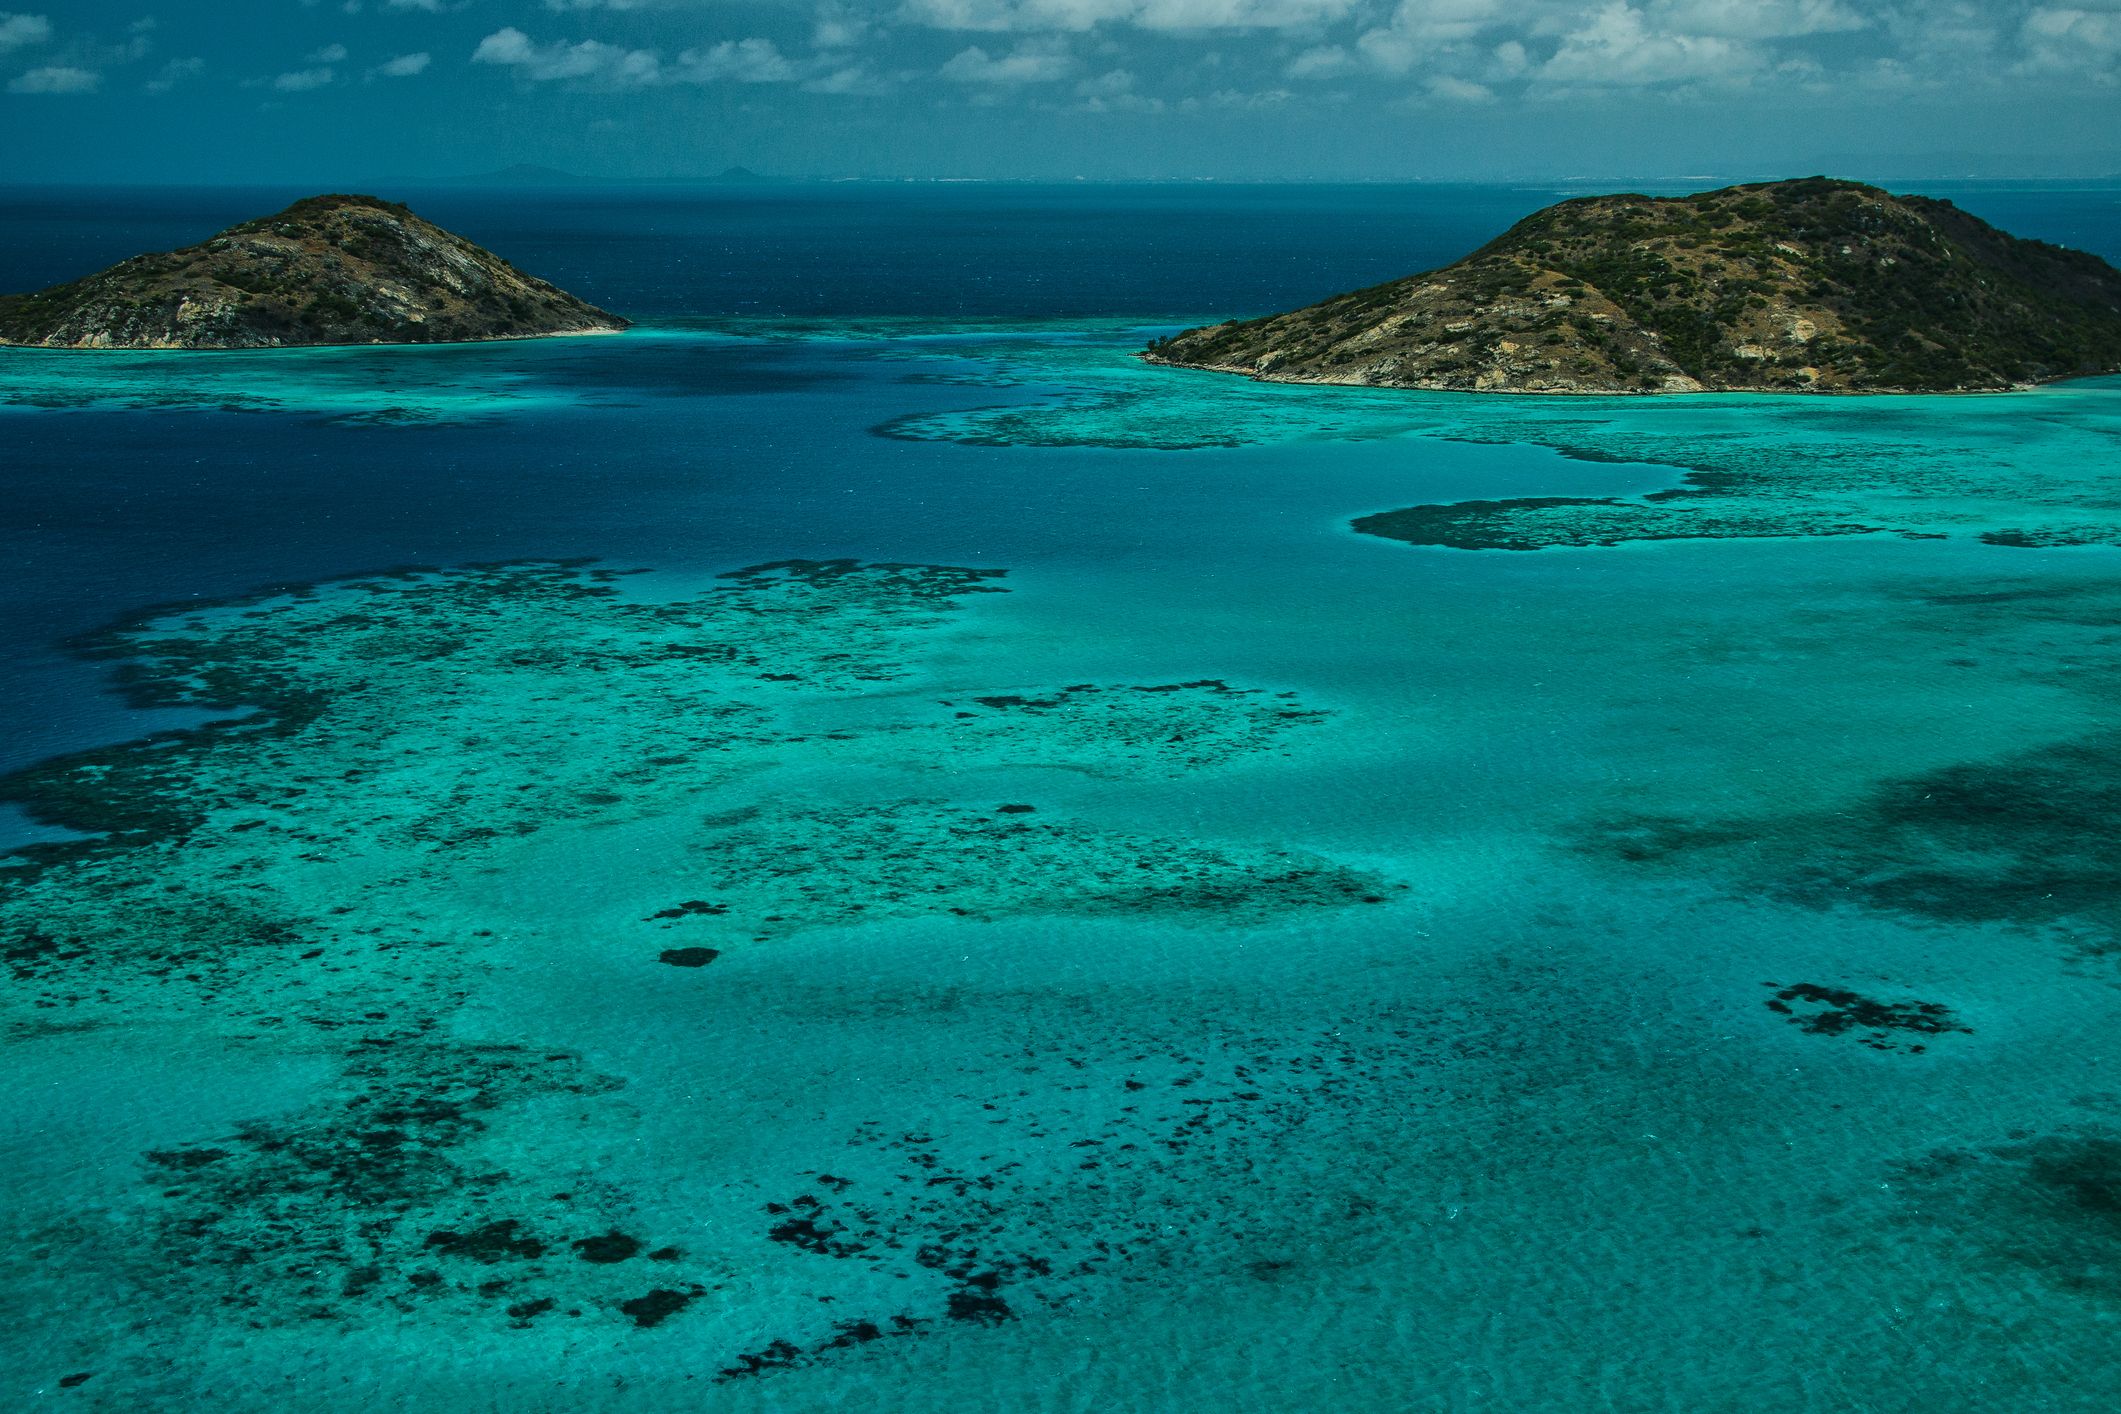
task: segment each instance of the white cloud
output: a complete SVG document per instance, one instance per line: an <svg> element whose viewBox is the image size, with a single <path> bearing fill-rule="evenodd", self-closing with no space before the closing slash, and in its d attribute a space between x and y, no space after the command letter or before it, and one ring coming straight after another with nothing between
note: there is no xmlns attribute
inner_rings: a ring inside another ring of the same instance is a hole
<svg viewBox="0 0 2121 1414"><path fill-rule="evenodd" d="M334 81L335 71L326 65L302 70L281 73L271 80L270 87L277 91L293 93L311 91L328 86Z"/></svg>
<svg viewBox="0 0 2121 1414"><path fill-rule="evenodd" d="M1137 77L1129 70L1115 69L1098 76L1079 81L1075 86L1075 92L1082 101L1079 106L1084 111L1096 113L1109 112L1160 112L1165 106L1163 100L1136 92Z"/></svg>
<svg viewBox="0 0 2121 1414"><path fill-rule="evenodd" d="M1244 91L1232 89L1219 90L1207 95L1207 106L1226 109L1267 109L1280 107L1293 100L1294 94L1288 90L1278 88L1260 91ZM1190 100L1188 106L1199 106Z"/></svg>
<svg viewBox="0 0 2121 1414"><path fill-rule="evenodd" d="M1495 94L1488 86L1447 75L1440 75L1428 80L1427 89L1432 97L1445 101L1460 103L1482 103L1495 101Z"/></svg>
<svg viewBox="0 0 2121 1414"><path fill-rule="evenodd" d="M1654 26L1645 13L1623 0L1613 0L1581 27L1565 36L1556 52L1539 71L1539 78L1550 83L1585 86L1641 86L1732 78L1764 67L1765 59L1751 44L1725 37L1669 31Z"/></svg>
<svg viewBox="0 0 2121 1414"><path fill-rule="evenodd" d="M734 41L724 41L706 49L689 49L679 55L675 78L683 82L706 83L726 81L742 83L768 83L789 82L799 77L798 70L771 41L762 37Z"/></svg>
<svg viewBox="0 0 2121 1414"><path fill-rule="evenodd" d="M35 68L18 76L8 84L8 91L17 94L82 94L97 91L101 81L100 75L93 71L76 67L59 65Z"/></svg>
<svg viewBox="0 0 2121 1414"><path fill-rule="evenodd" d="M822 94L876 96L892 92L898 86L894 80L874 73L865 65L858 63L829 69L803 81L801 85L803 91Z"/></svg>
<svg viewBox="0 0 2121 1414"><path fill-rule="evenodd" d="M1504 26L1531 27L1542 17L1538 3L1513 6L1502 0L1402 0L1387 25L1367 30L1358 41L1358 51L1367 62L1387 72L1400 73L1430 65L1487 32Z"/></svg>
<svg viewBox="0 0 2121 1414"><path fill-rule="evenodd" d="M144 85L144 91L154 94L168 93L183 80L203 72L205 68L204 60L197 57L173 60L164 64L156 76Z"/></svg>
<svg viewBox="0 0 2121 1414"><path fill-rule="evenodd" d="M2025 73L2054 73L2081 72L2098 84L2109 87L2121 80L2121 14L2080 4L2068 7L2039 7L2026 16L2020 35L2026 55L2018 68Z"/></svg>
<svg viewBox="0 0 2121 1414"><path fill-rule="evenodd" d="M431 54L423 51L397 56L378 66L374 72L386 77L410 77L420 75L428 69L432 60Z"/></svg>
<svg viewBox="0 0 2121 1414"><path fill-rule="evenodd" d="M985 49L975 46L962 50L945 63L939 71L943 78L959 83L1008 86L1054 82L1067 77L1074 69L1074 60L1063 45L1035 41L1024 44L1006 55L990 55Z"/></svg>
<svg viewBox="0 0 2121 1414"><path fill-rule="evenodd" d="M797 62L784 55L772 41L762 38L731 40L683 51L668 65L654 49L630 49L597 41L538 43L511 26L486 37L473 52L472 62L516 69L526 78L538 82L563 81L592 86L639 88L678 84L742 83L747 84L791 83L815 75L820 66L816 61ZM837 83L814 78L810 86L822 91L854 92L866 79L866 71L843 65Z"/></svg>
<svg viewBox="0 0 2121 1414"><path fill-rule="evenodd" d="M334 43L314 51L304 57L309 63L317 65L333 65L344 61L348 56L349 52L343 44Z"/></svg>
<svg viewBox="0 0 2121 1414"><path fill-rule="evenodd" d="M386 0L385 8L390 10L407 11L418 11L428 13L441 13L444 8L442 0Z"/></svg>
<svg viewBox="0 0 2121 1414"><path fill-rule="evenodd" d="M47 16L0 12L0 54L48 41L52 32Z"/></svg>
<svg viewBox="0 0 2121 1414"><path fill-rule="evenodd" d="M819 49L839 49L853 47L871 34L872 22L865 17L836 10L821 12L815 21L812 44Z"/></svg>
<svg viewBox="0 0 2121 1414"><path fill-rule="evenodd" d="M1311 28L1354 12L1358 0L907 0L905 14L911 21L938 29L981 31L1085 31L1101 25L1124 25L1153 30L1179 31Z"/></svg>
<svg viewBox="0 0 2121 1414"><path fill-rule="evenodd" d="M620 87L642 87L661 83L664 77L660 58L654 50L629 49L592 40L569 44L560 41L542 45L534 43L521 31L509 26L484 38L472 54L472 62L517 69L531 81L571 81Z"/></svg>
<svg viewBox="0 0 2121 1414"><path fill-rule="evenodd" d="M1782 39L1866 29L1872 21L1848 8L1838 0L1660 0L1651 7L1661 28L1677 33L1745 40Z"/></svg>
<svg viewBox="0 0 2121 1414"><path fill-rule="evenodd" d="M1321 78L1343 74L1358 67L1358 61L1343 47L1338 45L1314 46L1301 52L1285 66L1289 76L1297 78Z"/></svg>
<svg viewBox="0 0 2121 1414"><path fill-rule="evenodd" d="M1881 16L1954 5L1958 0L1400 0L1385 23L1366 28L1351 48L1332 44L1302 53L1287 68L1293 77L1331 77L1359 64L1384 74L1407 75L1426 86L1440 76L1487 90L1535 75L1550 85L1618 86L1740 79L1767 73L1818 73L1817 58L1797 47L1819 37L1882 29Z"/></svg>

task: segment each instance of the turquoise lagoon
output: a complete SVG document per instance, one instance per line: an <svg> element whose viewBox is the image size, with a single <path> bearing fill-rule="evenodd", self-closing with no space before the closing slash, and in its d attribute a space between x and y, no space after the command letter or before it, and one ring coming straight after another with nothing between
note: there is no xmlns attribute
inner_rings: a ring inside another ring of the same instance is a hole
<svg viewBox="0 0 2121 1414"><path fill-rule="evenodd" d="M900 317L661 322L624 338L489 348L193 358L0 356L0 428L15 485L8 798L20 813L0 900L9 964L4 1399L22 1408L649 1410L2106 1410L2121 1379L2121 873L2112 849L2121 796L2121 380L1980 399L1539 401L1276 388L1137 365L1143 320Z"/></svg>

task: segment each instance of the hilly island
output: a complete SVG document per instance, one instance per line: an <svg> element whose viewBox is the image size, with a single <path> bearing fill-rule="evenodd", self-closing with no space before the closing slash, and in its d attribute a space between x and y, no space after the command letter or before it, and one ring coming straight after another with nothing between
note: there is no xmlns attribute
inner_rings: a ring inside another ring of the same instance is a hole
<svg viewBox="0 0 2121 1414"><path fill-rule="evenodd" d="M199 244L171 252L136 256L97 274L30 294L0 296L0 344L66 348L230 349L325 345L442 343L617 332L630 323L516 269L502 258L417 216L402 205L363 195L324 195L304 199L275 215L238 224Z"/></svg>
<svg viewBox="0 0 2121 1414"><path fill-rule="evenodd" d="M1853 393L1996 391L2121 370L2121 271L2091 255L2007 234L1944 200L1898 195L1858 183L1813 178L1740 186L1679 198L1616 195L1572 200L1541 210L1457 264L1342 295L1293 312L1193 329L1154 343L1142 355L1150 362L1247 374L1268 381L1468 391L1595 394L1731 391Z"/></svg>

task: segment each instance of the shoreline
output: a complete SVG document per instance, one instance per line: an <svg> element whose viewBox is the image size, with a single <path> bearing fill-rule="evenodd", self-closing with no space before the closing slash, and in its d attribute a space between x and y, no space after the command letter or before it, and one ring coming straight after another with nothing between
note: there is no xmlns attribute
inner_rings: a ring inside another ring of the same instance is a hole
<svg viewBox="0 0 2121 1414"><path fill-rule="evenodd" d="M1131 356L1149 366L1241 376L1255 382L1285 386L1353 388L1384 392L1433 393L1483 397L1652 399L1657 398L1764 396L1803 398L1955 397L1976 398L2002 397L2089 380L2121 377L2121 369L2069 375L2001 388L1978 389L1852 388L1786 388L1774 387L1700 388L1684 390L1646 389L1538 389L1507 387L1475 388L1412 384L1372 383L1309 377L1278 376L1237 365L1200 364L1155 357L1143 350Z"/></svg>
<svg viewBox="0 0 2121 1414"><path fill-rule="evenodd" d="M517 334L499 334L470 339L407 341L403 340L381 340L357 342L329 341L247 345L192 345L169 343L143 344L50 344L17 342L0 338L0 349L21 350L65 354L132 353L262 353L316 349L352 349L464 347L503 342L520 342L558 338L619 336L631 331L636 326L631 321L623 325Z"/></svg>

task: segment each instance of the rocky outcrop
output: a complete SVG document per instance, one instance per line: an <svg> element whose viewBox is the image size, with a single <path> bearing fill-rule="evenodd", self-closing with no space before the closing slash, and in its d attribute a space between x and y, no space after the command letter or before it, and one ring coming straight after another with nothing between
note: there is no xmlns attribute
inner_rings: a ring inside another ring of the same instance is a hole
<svg viewBox="0 0 2121 1414"><path fill-rule="evenodd" d="M1533 393L1987 391L2121 370L2121 272L2094 256L2008 235L1943 200L1897 196L1861 184L1814 178L1736 187L1671 200L1629 195L1572 200L1543 210L1455 265L1333 298L1296 312L1190 330L1152 345L1142 356L1153 362L1243 373L1270 381Z"/></svg>
<svg viewBox="0 0 2121 1414"><path fill-rule="evenodd" d="M27 295L0 297L0 343L70 348L254 348L312 345L435 343L615 332L629 323L516 269L501 257L414 215L404 206L367 196L329 195L304 199L276 215L234 226L200 244L172 252L134 257L96 275Z"/></svg>

